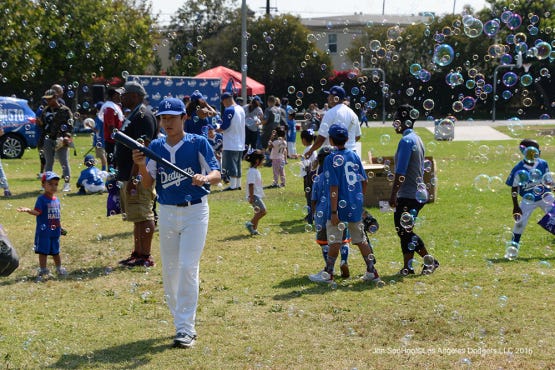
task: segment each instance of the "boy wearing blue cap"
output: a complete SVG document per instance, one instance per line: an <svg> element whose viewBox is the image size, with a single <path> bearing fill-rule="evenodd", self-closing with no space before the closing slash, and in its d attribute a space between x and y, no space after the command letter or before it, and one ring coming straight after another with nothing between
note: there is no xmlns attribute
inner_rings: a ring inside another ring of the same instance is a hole
<svg viewBox="0 0 555 370"><path fill-rule="evenodd" d="M511 186L511 194L513 206L513 218L515 222L513 230L512 239L508 246L515 248L517 253L520 246L520 240L526 226L531 215L536 208L541 208L545 214L550 211L553 206L550 196L545 195L550 191L548 186L552 186L553 180L551 176L548 164L544 159L540 158L540 147L537 141L530 139L524 139L519 143L519 148L524 158L513 167L506 181L506 185ZM517 257L507 250L505 256L508 260ZM522 198L520 204L518 201L519 194Z"/></svg>
<svg viewBox="0 0 555 370"><path fill-rule="evenodd" d="M96 193L101 193L106 191L105 180L108 174L104 171L101 171L95 166L96 162L95 158L90 154L85 156L84 160L84 164L86 168L82 170L79 177L77 181L78 194L82 195Z"/></svg>
<svg viewBox="0 0 555 370"><path fill-rule="evenodd" d="M133 161L137 165L143 186L150 187L155 183L159 206L159 227L163 282L166 300L174 319L175 330L174 347L191 347L196 341L195 319L199 292L199 264L207 235L209 216L209 210L207 192L203 187L206 183L218 184L221 178L218 162L208 141L204 136L184 132L185 107L181 99L167 98L161 101L157 114L167 136L154 139L148 147L161 157L192 174L192 178L183 175L150 158L147 162L144 154L137 150L133 150Z"/></svg>
<svg viewBox="0 0 555 370"><path fill-rule="evenodd" d="M25 207L21 207L16 210L19 212L24 212L36 216L36 226L34 246L35 253L39 255L39 267L37 282L39 282L50 277L50 272L47 266L47 259L48 255L52 255L58 275L62 276L67 274L66 268L62 267L60 255L60 234L62 236L60 203L58 198L55 195L58 190L60 177L54 172L48 171L43 174L41 179L44 192L38 198L33 209Z"/></svg>
<svg viewBox="0 0 555 370"><path fill-rule="evenodd" d="M344 231L348 228L353 244L358 246L366 266L366 270L361 279L365 281L371 281L377 284L382 284L374 264L375 258L364 232L364 225L362 219L364 194L366 190L367 177L359 157L354 151L344 148L348 138L348 130L342 124L332 124L328 131L331 144L337 147L337 151L327 156L324 161L322 178L329 193L328 210L328 219L326 223L327 237L329 248L326 263L326 268L317 275L311 275L311 281L333 283L334 266L342 244Z"/></svg>

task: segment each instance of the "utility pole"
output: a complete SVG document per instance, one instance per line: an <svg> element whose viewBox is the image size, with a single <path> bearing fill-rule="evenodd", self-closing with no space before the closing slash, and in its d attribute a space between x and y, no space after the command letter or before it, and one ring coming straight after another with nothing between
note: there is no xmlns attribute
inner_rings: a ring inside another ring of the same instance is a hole
<svg viewBox="0 0 555 370"><path fill-rule="evenodd" d="M382 17L385 13L385 0L383 0L382 9Z"/></svg>
<svg viewBox="0 0 555 370"><path fill-rule="evenodd" d="M241 87L241 96L243 100L243 104L247 104L247 74L248 70L247 59L247 9L246 0L242 0L242 16L241 47L241 70L242 76Z"/></svg>
<svg viewBox="0 0 555 370"><path fill-rule="evenodd" d="M270 0L266 0L266 16L269 17L270 17L270 8L271 10L270 4Z"/></svg>

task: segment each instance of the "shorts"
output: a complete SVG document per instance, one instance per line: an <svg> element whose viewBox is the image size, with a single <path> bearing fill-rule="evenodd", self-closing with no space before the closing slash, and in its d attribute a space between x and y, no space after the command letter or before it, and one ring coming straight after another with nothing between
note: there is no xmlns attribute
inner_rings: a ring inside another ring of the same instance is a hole
<svg viewBox="0 0 555 370"><path fill-rule="evenodd" d="M256 212L264 212L266 211L266 207L265 204L262 199L255 195L256 196L253 196L254 199L252 203L251 204L254 209L257 209Z"/></svg>
<svg viewBox="0 0 555 370"><path fill-rule="evenodd" d="M357 222L346 222L351 238L353 244L357 244L362 243L367 240L364 231L364 225L362 221ZM343 240L343 234L347 228L343 230L339 230L338 226L332 225L329 219L326 224L327 236L328 244L337 244L341 240Z"/></svg>
<svg viewBox="0 0 555 370"><path fill-rule="evenodd" d="M59 236L45 236L41 237L37 236L35 238L35 250L34 248L36 254L49 255L59 255L60 251L60 240Z"/></svg>
<svg viewBox="0 0 555 370"><path fill-rule="evenodd" d="M326 227L322 227L321 229L317 231L316 236L316 240L317 244L322 245L327 245L328 243L327 235L327 231ZM348 233L348 229L343 229L342 243L350 243L351 239L349 234Z"/></svg>
<svg viewBox="0 0 555 370"><path fill-rule="evenodd" d="M106 156L106 152L104 148L105 147L95 147L95 154L96 158L100 158L98 159L105 158Z"/></svg>
<svg viewBox="0 0 555 370"><path fill-rule="evenodd" d="M126 191L129 181L124 181L122 186L120 189L120 201L122 216L124 220L132 222L155 221L155 215L153 210L155 195L154 186L146 188L140 183L137 184L135 191L131 194Z"/></svg>

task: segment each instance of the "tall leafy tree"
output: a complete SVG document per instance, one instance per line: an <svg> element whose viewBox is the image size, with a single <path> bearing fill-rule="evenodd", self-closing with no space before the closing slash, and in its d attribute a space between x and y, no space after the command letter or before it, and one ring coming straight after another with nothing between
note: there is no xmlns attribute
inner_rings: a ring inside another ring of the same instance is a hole
<svg viewBox="0 0 555 370"><path fill-rule="evenodd" d="M0 4L0 11L12 13L10 31L3 28L0 32L14 33L14 37L7 39L0 37L0 46L2 62L6 62L7 66L4 70L7 81L0 84L0 92L7 94L23 94L29 97L40 95L46 87L55 82L74 88L100 76L120 76L123 70L132 73L145 73L154 59L155 18L151 16L152 12L150 2L143 0L43 0L27 2L8 0ZM19 56L14 54L23 55L23 60L18 60Z"/></svg>
<svg viewBox="0 0 555 370"><path fill-rule="evenodd" d="M228 26L233 20L233 10L237 0L187 0L178 10L177 15L172 18L169 29L172 30L168 33L170 41L170 59L173 61L168 69L168 74L175 75L185 75L189 76L197 74L201 69L207 65L204 40L220 35L222 30Z"/></svg>

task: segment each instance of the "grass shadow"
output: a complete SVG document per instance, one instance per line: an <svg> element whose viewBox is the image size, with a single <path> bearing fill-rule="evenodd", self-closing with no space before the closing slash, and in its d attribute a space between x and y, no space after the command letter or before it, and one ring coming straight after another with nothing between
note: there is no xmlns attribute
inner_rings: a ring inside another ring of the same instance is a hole
<svg viewBox="0 0 555 370"><path fill-rule="evenodd" d="M309 280L307 276L296 277L284 280L274 286L274 288L281 289L286 289L297 288L284 293L274 295L272 299L280 301L295 299L307 294L324 294L338 290L343 291L365 291L378 288L386 288L393 279L397 283L402 280L397 274L392 275L382 276L385 285L379 287L376 283L362 281L356 277L352 277L348 279L338 279L334 285L319 283L315 283Z"/></svg>
<svg viewBox="0 0 555 370"><path fill-rule="evenodd" d="M8 197L2 197L3 200L6 201L22 199L26 199L31 197L35 198L39 196L40 194L38 187L36 191L32 191L22 192L21 193L17 192L12 192L12 195Z"/></svg>
<svg viewBox="0 0 555 370"><path fill-rule="evenodd" d="M47 367L52 369L87 368L107 368L134 369L149 365L152 360L154 354L163 352L172 348L167 337L162 338L146 339L115 346L89 352L85 354L63 354L57 362Z"/></svg>
<svg viewBox="0 0 555 370"><path fill-rule="evenodd" d="M299 220L287 220L283 221L278 224L282 229L284 232L293 233L306 233L306 228L305 230L306 222L303 218Z"/></svg>
<svg viewBox="0 0 555 370"><path fill-rule="evenodd" d="M520 261L527 262L538 261L544 261L555 260L555 256L551 256L553 257L517 257L516 259L512 260L507 259L503 257L501 258L494 258L486 259L486 261L497 264L500 263L514 263Z"/></svg>

